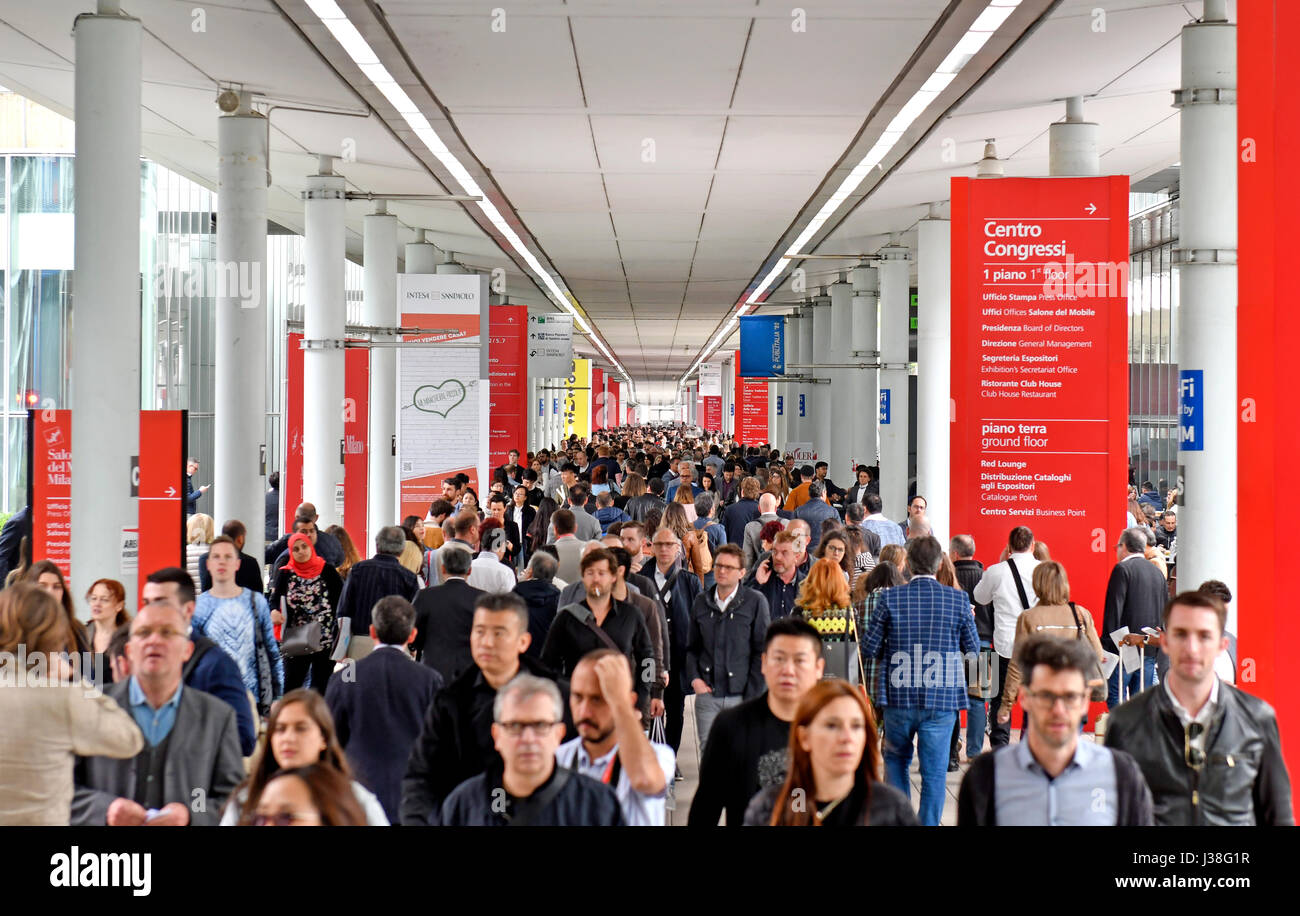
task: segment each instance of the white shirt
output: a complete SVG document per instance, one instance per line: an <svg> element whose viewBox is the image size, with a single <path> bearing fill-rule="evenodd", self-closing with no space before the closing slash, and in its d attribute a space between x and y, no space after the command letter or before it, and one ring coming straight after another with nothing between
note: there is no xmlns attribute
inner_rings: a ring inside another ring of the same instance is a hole
<svg viewBox="0 0 1300 916"><path fill-rule="evenodd" d="M668 745L650 742L665 778L664 791L654 796L645 795L635 790L626 771L621 768L614 788L627 826L666 826L666 799L668 787L672 785L676 767L674 751ZM592 761L582 744L582 739L578 737L562 744L556 750L556 758L559 765L576 769L580 773L601 782L618 750L617 744L609 753Z"/></svg>
<svg viewBox="0 0 1300 916"><path fill-rule="evenodd" d="M994 604L994 649L1004 659L1012 658L1016 623L1024 609L1007 562L999 562L988 567L972 593L976 604ZM1011 554L1010 561L1016 563L1030 608L1037 604L1037 597L1032 587L1033 570L1038 564L1031 551Z"/></svg>
<svg viewBox="0 0 1300 916"><path fill-rule="evenodd" d="M1163 686L1184 729L1194 721L1204 726L1196 739L1190 742L1204 754L1208 735L1208 727L1218 702L1220 681L1216 675L1213 682L1210 695L1208 699L1194 717L1182 704L1174 694L1168 678L1165 679Z"/></svg>
<svg viewBox="0 0 1300 916"><path fill-rule="evenodd" d="M502 594L512 591L515 585L513 572L492 553L482 553L472 561L470 574L467 579L469 585L491 594Z"/></svg>
<svg viewBox="0 0 1300 916"><path fill-rule="evenodd" d="M736 598L739 591L739 586L734 587L731 593L724 598L721 596L719 588L715 586L714 598L720 612L725 614L727 606Z"/></svg>
<svg viewBox="0 0 1300 916"><path fill-rule="evenodd" d="M525 535L523 527L523 518L524 514L523 507L518 506L514 506L512 517L521 538ZM516 545L517 550L523 545Z"/></svg>

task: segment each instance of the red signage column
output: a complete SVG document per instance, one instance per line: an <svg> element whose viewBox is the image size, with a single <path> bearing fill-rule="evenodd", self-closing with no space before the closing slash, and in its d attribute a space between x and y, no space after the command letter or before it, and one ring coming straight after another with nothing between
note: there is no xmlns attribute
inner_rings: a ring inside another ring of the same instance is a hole
<svg viewBox="0 0 1300 916"><path fill-rule="evenodd" d="M159 569L186 566L184 484L187 431L187 412L180 410L141 410L140 415L140 442L142 446L138 466L138 600L149 574Z"/></svg>
<svg viewBox="0 0 1300 916"><path fill-rule="evenodd" d="M740 351L736 350L733 362L735 366L735 438L745 445L756 445L766 442L768 438L768 388L765 380L753 381L743 378L740 374Z"/></svg>
<svg viewBox="0 0 1300 916"><path fill-rule="evenodd" d="M1300 640L1300 617L1292 608L1294 554L1288 525L1300 509L1293 468L1300 449L1300 430L1290 398L1295 376L1291 363L1300 333L1300 311L1294 307L1294 281L1289 242L1300 229L1300 181L1294 165L1300 127L1289 107L1300 75L1300 58L1293 52L1300 38L1300 5L1290 0L1238 0L1238 53L1238 247L1238 472L1236 481L1223 481L1225 489L1236 485L1238 496L1238 582L1231 583L1237 614L1238 687L1269 702L1276 712L1287 766L1293 780L1300 769L1300 678L1290 652ZM1268 512L1254 510L1264 499ZM1293 809L1300 797L1293 791Z"/></svg>
<svg viewBox="0 0 1300 916"><path fill-rule="evenodd" d="M1126 520L1128 382L1127 369L1128 179L1124 177L1036 179L952 180L952 396L956 411L952 431L951 532L972 534L985 565L995 562L1013 526L1026 525L1068 571L1073 599L1093 612L1100 629L1107 578L1115 562L1114 543Z"/></svg>
<svg viewBox="0 0 1300 916"><path fill-rule="evenodd" d="M46 559L56 562L66 579L71 580L71 506L72 454L71 443L72 423L71 410L43 410L28 412L28 503L31 507L32 521L32 557L34 561ZM107 532L105 536L115 537L117 532Z"/></svg>
<svg viewBox="0 0 1300 916"><path fill-rule="evenodd" d="M369 557L370 540L367 529L368 473L368 446L369 350L357 348L345 351L345 393L348 409L345 413L344 487L343 524L362 558ZM401 520L393 519L394 524Z"/></svg>
<svg viewBox="0 0 1300 916"><path fill-rule="evenodd" d="M491 307L489 318L490 335L489 358L490 372L489 459L490 469L504 465L512 448L524 452L527 443L528 375L527 326L528 322L527 307L520 305L500 305Z"/></svg>
<svg viewBox="0 0 1300 916"><path fill-rule="evenodd" d="M591 397L592 431L601 430L606 427L603 409L605 404L604 391L604 370L598 367L593 367L591 379Z"/></svg>
<svg viewBox="0 0 1300 916"><path fill-rule="evenodd" d="M722 427L722 398L718 396L705 396L701 398L702 407L700 424L705 431L719 431Z"/></svg>
<svg viewBox="0 0 1300 916"><path fill-rule="evenodd" d="M281 481L281 492L284 505L284 517L280 533L289 532L296 508L303 500L303 449L304 377L303 352L300 345L303 338L301 333L294 332L287 335L286 369L287 381L287 394L285 407L286 427L284 443L285 455L285 466Z"/></svg>

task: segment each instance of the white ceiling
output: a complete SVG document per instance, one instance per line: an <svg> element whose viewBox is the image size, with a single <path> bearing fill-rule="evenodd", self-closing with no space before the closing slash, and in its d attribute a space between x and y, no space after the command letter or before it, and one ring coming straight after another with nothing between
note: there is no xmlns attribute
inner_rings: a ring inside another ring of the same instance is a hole
<svg viewBox="0 0 1300 916"><path fill-rule="evenodd" d="M981 0L803 0L807 31L793 31L791 4L772 0L538 0L505 10L504 30L493 29L492 3L384 0L381 7L339 0L369 40L400 48L510 211L635 380L643 402L671 400L677 378L687 369L858 134L869 114L944 13L983 7ZM339 153L350 139L357 160L338 164L354 191L442 193L409 132L391 130L346 56L300 0L235 0L203 5L205 31L195 31L194 4L162 0L128 0L126 10L144 22L143 153L211 187L215 185L216 86L241 82L279 104L331 109L334 114L273 109L271 218L293 229L302 229L301 191L319 153ZM929 201L946 200L951 176L972 174L986 137L995 137L1009 175L1044 175L1047 170L1047 127L1062 116L1065 96L1089 95L1086 114L1100 123L1104 171L1141 177L1178 161L1178 119L1169 94L1179 83L1178 36L1189 15L1177 0L1120 0L1105 7L1104 30L1094 31L1096 0L1065 0L820 245L822 251L872 251L893 232L909 232ZM9 3L0 15L0 82L74 118L72 22L93 0ZM430 229L430 239L474 268L506 268L510 299L543 310L549 301L468 209L452 203L394 203L389 206L407 226ZM349 254L360 260L361 219L369 206L349 203ZM777 308L793 294L778 286L770 300ZM810 262L811 271L834 271L834 262Z"/></svg>

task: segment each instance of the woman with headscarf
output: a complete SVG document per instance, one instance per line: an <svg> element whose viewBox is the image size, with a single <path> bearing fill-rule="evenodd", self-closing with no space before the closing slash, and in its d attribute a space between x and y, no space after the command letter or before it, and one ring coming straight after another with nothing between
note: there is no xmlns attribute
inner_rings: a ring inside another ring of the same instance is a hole
<svg viewBox="0 0 1300 916"><path fill-rule="evenodd" d="M336 569L317 554L309 536L297 532L288 540L289 561L280 571L269 599L274 618L278 615L282 624L281 654L283 658L286 692L304 686L310 670L312 688L323 695L334 664L331 658L337 637L338 625L336 614L342 589L342 580Z"/></svg>

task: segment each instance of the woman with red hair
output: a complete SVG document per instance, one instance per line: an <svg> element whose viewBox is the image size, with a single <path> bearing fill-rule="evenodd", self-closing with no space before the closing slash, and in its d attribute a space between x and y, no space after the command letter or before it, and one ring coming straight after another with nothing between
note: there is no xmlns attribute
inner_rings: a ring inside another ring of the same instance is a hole
<svg viewBox="0 0 1300 916"><path fill-rule="evenodd" d="M918 822L907 798L900 792L877 778L881 759L876 728L861 692L841 679L820 680L801 700L791 724L788 771L784 783L761 790L750 802L743 822L748 826L915 826Z"/></svg>

